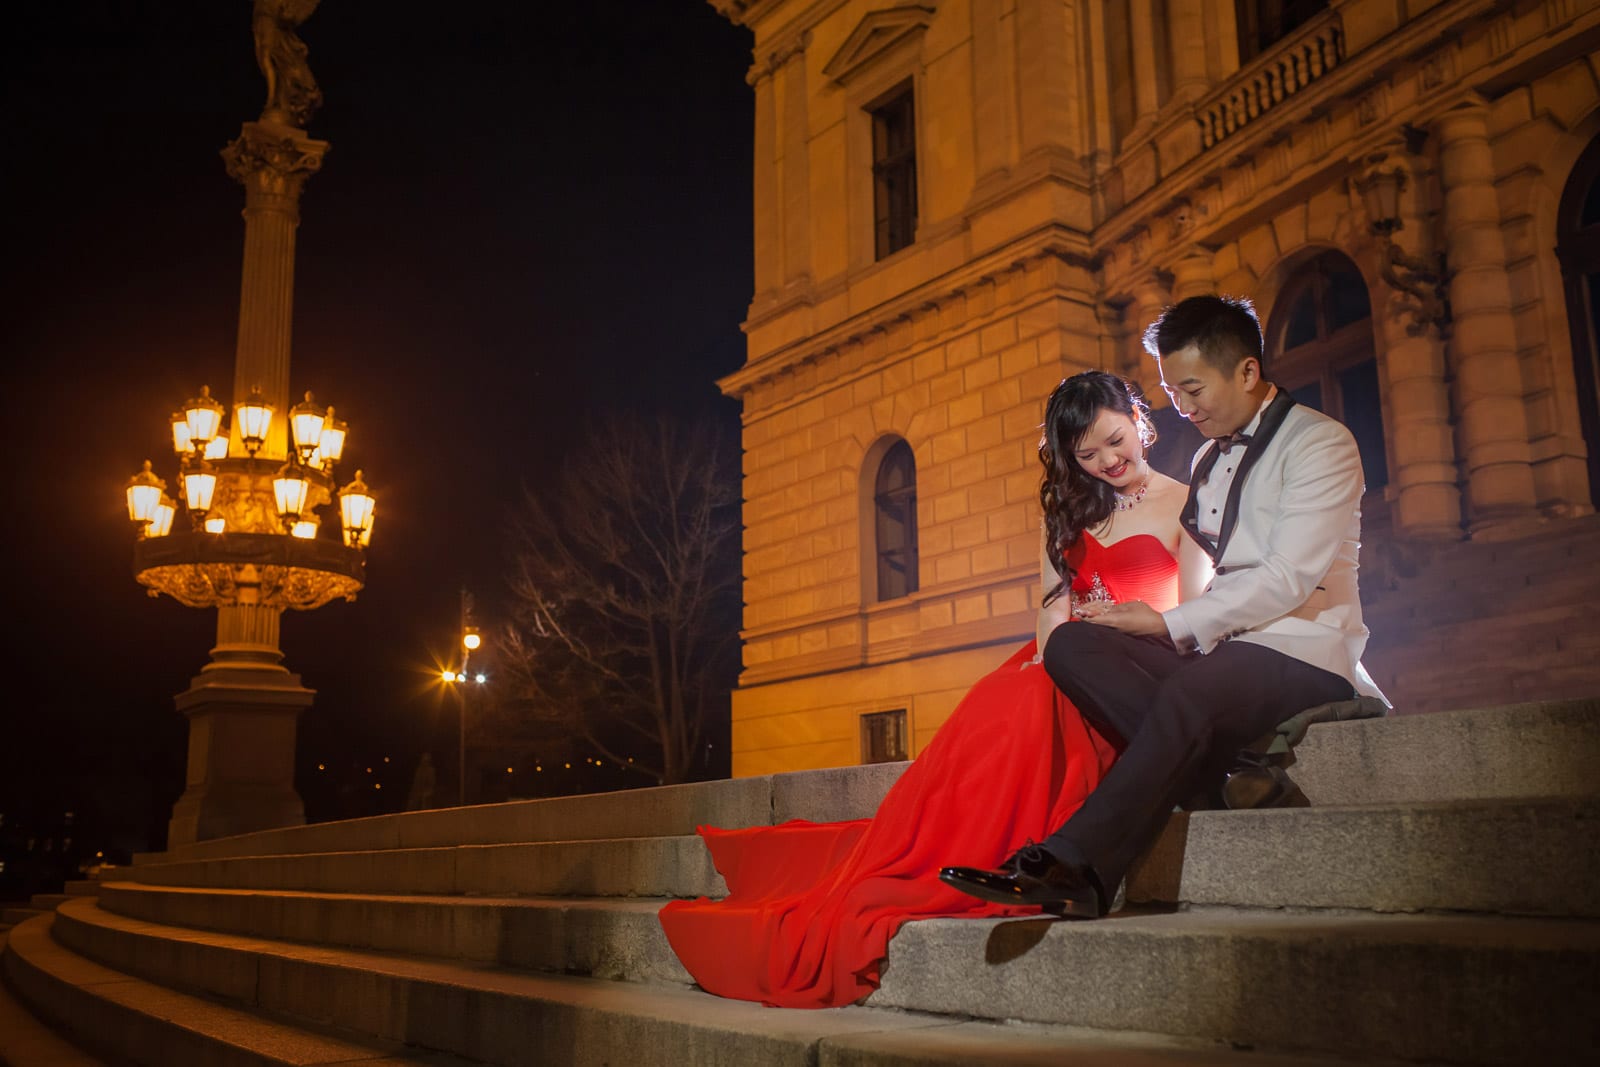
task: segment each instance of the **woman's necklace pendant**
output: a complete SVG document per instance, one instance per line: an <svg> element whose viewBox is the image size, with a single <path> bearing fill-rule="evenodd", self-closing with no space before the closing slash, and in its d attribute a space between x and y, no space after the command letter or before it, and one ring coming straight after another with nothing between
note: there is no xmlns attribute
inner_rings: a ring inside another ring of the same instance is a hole
<svg viewBox="0 0 1600 1067"><path fill-rule="evenodd" d="M1150 481L1147 477L1132 493L1126 494L1114 491L1114 511L1125 511L1137 506L1145 497Z"/></svg>

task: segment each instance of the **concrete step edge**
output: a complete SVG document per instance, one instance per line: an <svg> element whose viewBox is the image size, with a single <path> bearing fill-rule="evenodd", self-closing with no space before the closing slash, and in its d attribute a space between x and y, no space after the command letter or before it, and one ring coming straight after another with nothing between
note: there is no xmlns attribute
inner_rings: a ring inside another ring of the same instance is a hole
<svg viewBox="0 0 1600 1067"><path fill-rule="evenodd" d="M689 834L703 822L723 826L766 825L796 817L819 821L867 817L908 764L897 763L820 770L610 793L406 813L280 829L198 843L163 853L136 855L136 865L246 855L302 854L325 851L381 850L550 839L578 824L596 828L577 835L582 839ZM1306 741L1319 740L1324 752L1346 745L1358 750L1382 738L1388 723L1425 717L1429 730L1463 730L1486 716L1548 718L1555 715L1572 729L1587 730L1600 738L1600 698L1537 701L1366 721L1315 726Z"/></svg>
<svg viewBox="0 0 1600 1067"><path fill-rule="evenodd" d="M4 981L0 981L0 1062L14 1067L105 1067L105 1060L92 1055L68 1040L36 1016L16 996ZM8 940L5 931L0 931L0 958L4 957Z"/></svg>
<svg viewBox="0 0 1600 1067"><path fill-rule="evenodd" d="M1600 798L1554 797L1200 813L1175 816L1129 878L1129 897L1134 901L1259 906L1343 907L1387 911L1450 910L1565 916L1600 915L1600 850L1585 846L1600 818ZM638 897L722 897L726 887L698 837L623 839L617 842L535 843L428 850L425 856L386 852L230 859L132 869L127 878L141 883L320 892ZM990 863L995 858L951 856L950 863Z"/></svg>
<svg viewBox="0 0 1600 1067"><path fill-rule="evenodd" d="M582 1011L600 1016L583 1028L593 1036L643 1033L632 1051L607 1050L606 1062L723 1064L768 1063L871 1063L873 1059L851 1052L856 1045L887 1052L909 1040L934 1053L951 1026L974 1026L963 1018L858 1005L827 1011L778 1011L681 988L604 981L592 978L535 976L438 960L324 947L306 948L264 939L205 934L110 916L88 902L70 906L57 917L67 922L95 919L121 934L144 967L168 967L217 996L247 995L255 1007L345 1026L391 1040L391 1028L404 1025L416 1041L490 1063L525 1062L525 1044L549 1015ZM1214 1040L1148 1032L1122 1032L1072 1027L1022 1028L1041 1058L1025 1060L1006 1057L1006 1026L978 1027L995 1042L992 1054L1003 1063L1059 1063L1062 1051L1088 1043L1183 1055L1181 1062L1201 1064L1233 1062ZM361 1003L338 991L354 984L377 1000L385 988L394 1002L418 1007L444 996L468 1022L444 1012L417 1012L402 1021L381 1004ZM1283 1060L1271 1053L1250 1052L1249 1064L1331 1062L1320 1054L1290 1053ZM153 941L166 941L179 952L211 954L210 965L149 948ZM254 976L251 982L214 974L218 958ZM343 1004L346 1010L334 1021L328 1005ZM929 1063L950 1060L948 1051L928 1056ZM461 1010L463 996L473 998L470 1012Z"/></svg>
<svg viewBox="0 0 1600 1067"><path fill-rule="evenodd" d="M3 958L5 976L29 1009L98 1052L118 1060L158 1067L182 1063L203 1063L223 1067L279 1063L296 1067L333 1067L356 1061L423 1067L469 1067L458 1058L406 1049L402 1043L356 1039L304 1024L292 1024L175 990L96 963L59 944L51 935L56 915L46 915L12 930Z"/></svg>

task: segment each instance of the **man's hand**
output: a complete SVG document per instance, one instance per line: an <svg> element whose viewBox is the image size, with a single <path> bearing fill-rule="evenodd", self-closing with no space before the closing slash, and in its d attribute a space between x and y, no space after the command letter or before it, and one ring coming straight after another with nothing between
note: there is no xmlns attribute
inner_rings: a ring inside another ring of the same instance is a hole
<svg viewBox="0 0 1600 1067"><path fill-rule="evenodd" d="M1168 637L1169 633L1163 616L1141 600L1109 605L1086 605L1077 612L1080 618L1098 625L1103 625L1134 636Z"/></svg>

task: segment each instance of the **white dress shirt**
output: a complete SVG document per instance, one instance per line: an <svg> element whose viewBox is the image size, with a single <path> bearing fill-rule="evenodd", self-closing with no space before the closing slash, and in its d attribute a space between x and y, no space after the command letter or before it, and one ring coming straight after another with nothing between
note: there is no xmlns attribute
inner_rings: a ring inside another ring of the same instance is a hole
<svg viewBox="0 0 1600 1067"><path fill-rule="evenodd" d="M1240 447L1220 456L1196 491L1196 521L1199 532L1215 547L1219 539L1226 502L1233 483L1236 470L1245 453L1245 448ZM1198 645L1193 630L1183 617L1181 604L1163 613L1163 618L1174 646L1181 652L1193 652ZM1254 416L1240 432L1251 435L1256 433L1266 408L1277 395L1277 387L1269 384L1269 389ZM1197 458L1212 444L1208 443L1197 454Z"/></svg>

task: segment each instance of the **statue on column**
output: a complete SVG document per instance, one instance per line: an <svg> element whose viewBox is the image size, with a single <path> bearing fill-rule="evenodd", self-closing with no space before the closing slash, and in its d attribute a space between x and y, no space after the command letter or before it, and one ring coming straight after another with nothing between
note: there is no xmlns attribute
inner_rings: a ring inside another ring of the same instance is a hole
<svg viewBox="0 0 1600 1067"><path fill-rule="evenodd" d="M319 0L254 0L252 24L257 62L267 82L267 100L261 119L282 121L303 129L321 104L322 96L307 62L307 47L294 30L316 10Z"/></svg>

